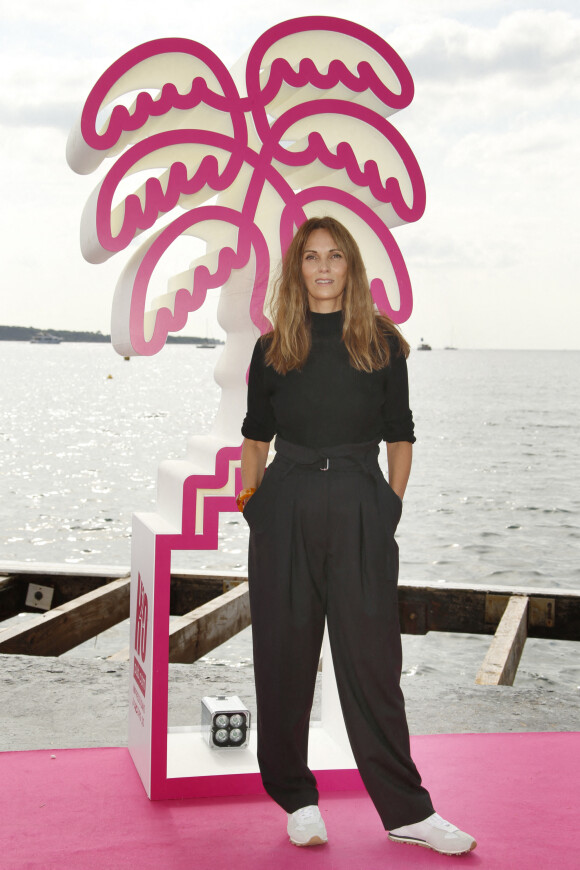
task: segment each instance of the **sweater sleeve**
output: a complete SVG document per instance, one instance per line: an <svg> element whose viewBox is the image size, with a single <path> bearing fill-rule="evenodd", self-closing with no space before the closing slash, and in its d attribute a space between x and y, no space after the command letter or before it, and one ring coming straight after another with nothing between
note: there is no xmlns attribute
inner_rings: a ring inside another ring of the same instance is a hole
<svg viewBox="0 0 580 870"><path fill-rule="evenodd" d="M276 425L268 391L266 387L266 368L263 343L259 338L253 352L249 373L247 400L247 412L242 427L242 435L251 440L270 442L276 431Z"/></svg>
<svg viewBox="0 0 580 870"><path fill-rule="evenodd" d="M383 429L382 438L388 442L407 441L411 443L415 442L413 417L409 405L409 394L407 366L405 356L397 353L395 348L391 346L391 356L389 361L385 399L382 409Z"/></svg>

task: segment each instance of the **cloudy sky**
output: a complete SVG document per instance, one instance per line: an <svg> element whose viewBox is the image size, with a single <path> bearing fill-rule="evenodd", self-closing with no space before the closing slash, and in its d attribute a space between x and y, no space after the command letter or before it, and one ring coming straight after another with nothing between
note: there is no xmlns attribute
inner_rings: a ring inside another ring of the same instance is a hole
<svg viewBox="0 0 580 870"><path fill-rule="evenodd" d="M121 54L146 40L170 36L186 36L208 45L230 66L266 29L281 20L305 14L329 14L352 19L378 32L399 52L413 75L417 92L412 106L392 118L415 152L425 177L428 201L426 213L418 223L394 230L413 282L415 308L404 330L413 345L422 335L436 347L452 343L461 347L580 348L578 195L580 191L580 16L577 0L528 0L371 0L322 2L237 0L139 0L27 0L0 6L1 69L4 88L0 100L0 149L2 157L2 282L0 320L1 324L109 331L111 301L124 253L99 266L87 264L79 252L78 227L85 200L101 176L78 177L68 168L64 155L67 135L97 77ZM215 298L204 312L191 317L188 332L216 334L212 312Z"/></svg>

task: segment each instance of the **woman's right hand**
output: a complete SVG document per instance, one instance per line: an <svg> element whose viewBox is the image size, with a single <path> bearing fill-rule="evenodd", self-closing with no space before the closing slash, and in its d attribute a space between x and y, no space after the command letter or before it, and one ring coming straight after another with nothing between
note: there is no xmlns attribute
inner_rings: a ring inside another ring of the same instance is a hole
<svg viewBox="0 0 580 870"><path fill-rule="evenodd" d="M241 490L236 497L236 501L239 511L243 513L246 505L249 500L256 491L256 488L252 487L253 488L246 488Z"/></svg>

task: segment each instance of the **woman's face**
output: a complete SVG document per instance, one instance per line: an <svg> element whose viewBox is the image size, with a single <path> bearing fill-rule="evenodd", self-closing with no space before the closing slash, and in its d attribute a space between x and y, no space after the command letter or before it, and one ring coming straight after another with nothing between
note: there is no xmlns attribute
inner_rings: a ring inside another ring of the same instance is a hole
<svg viewBox="0 0 580 870"><path fill-rule="evenodd" d="M316 229L308 237L302 259L302 274L308 295L309 309L319 313L329 313L342 309L342 298L347 279L348 267L344 254L337 246L329 231L325 229Z"/></svg>

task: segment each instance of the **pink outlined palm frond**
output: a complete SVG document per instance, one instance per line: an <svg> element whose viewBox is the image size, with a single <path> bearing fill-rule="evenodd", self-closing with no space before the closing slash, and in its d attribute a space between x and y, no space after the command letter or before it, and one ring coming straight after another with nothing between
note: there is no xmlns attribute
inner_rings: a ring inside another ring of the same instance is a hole
<svg viewBox="0 0 580 870"><path fill-rule="evenodd" d="M399 224L418 220L425 210L425 186L419 166L407 142L386 118L413 100L413 81L403 61L385 41L362 26L332 18L315 16L286 22L267 31L254 45L247 62L247 88L253 95L253 118L264 148L275 166L296 191L293 210L299 217L291 222L286 208L282 231L284 248L296 224L306 216L303 206L316 202L319 210L340 211L344 222L357 230L356 236L367 242L378 256L369 255L363 243L363 252L371 268L380 271L370 277L376 304L398 322L408 319L412 309L412 290L403 259L389 229ZM300 51L311 43L325 47L317 55L317 63ZM304 46L295 38L303 34L309 35ZM395 306L388 297L399 297ZM390 280L386 283L384 272L390 272Z"/></svg>
<svg viewBox="0 0 580 870"><path fill-rule="evenodd" d="M204 45L186 38L167 38L154 40L140 45L124 54L105 71L95 84L86 100L80 119L71 132L67 149L67 159L74 170L82 174L93 172L106 156L116 156L124 148L163 130L183 128L204 129L204 125L194 124L196 110L207 107L221 113L228 119L231 135L241 144L247 143L247 131L244 113L237 89L229 71L218 56ZM121 97L132 97L130 106L118 102Z"/></svg>

